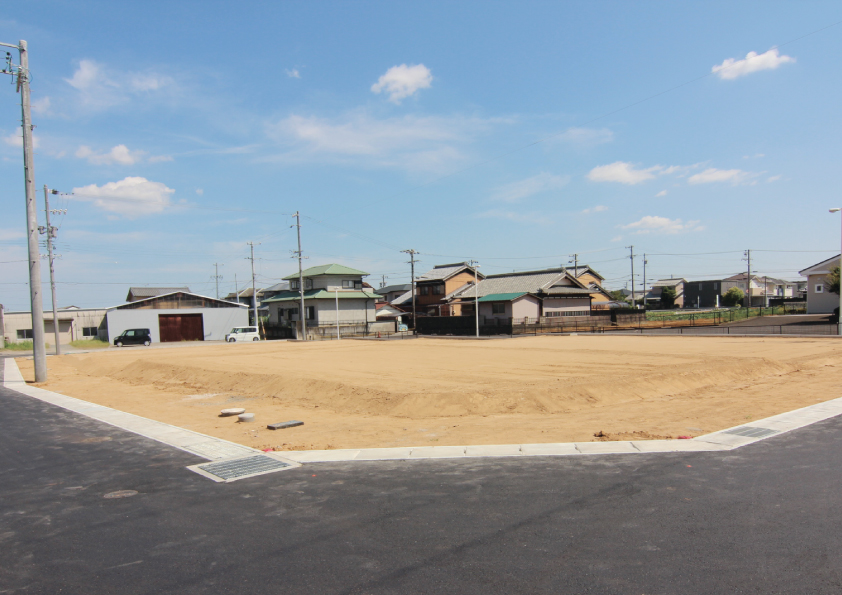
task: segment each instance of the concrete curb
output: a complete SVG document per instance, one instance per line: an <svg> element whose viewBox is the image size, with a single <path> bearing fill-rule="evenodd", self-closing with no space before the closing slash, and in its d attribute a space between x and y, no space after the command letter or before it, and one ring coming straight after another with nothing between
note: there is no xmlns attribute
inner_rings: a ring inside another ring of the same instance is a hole
<svg viewBox="0 0 842 595"><path fill-rule="evenodd" d="M574 456L608 454L637 455L678 452L708 452L729 451L825 420L842 414L842 397L828 401L704 435L688 440L657 440L504 445L430 446L408 447L295 451L275 451L273 455L298 463L321 463L363 461L491 458L509 458L543 456ZM263 452L242 445L45 390L29 386L25 383L14 359L8 357L4 361L5 369L3 384L8 389L81 414L180 449L210 460L218 460L247 456Z"/></svg>

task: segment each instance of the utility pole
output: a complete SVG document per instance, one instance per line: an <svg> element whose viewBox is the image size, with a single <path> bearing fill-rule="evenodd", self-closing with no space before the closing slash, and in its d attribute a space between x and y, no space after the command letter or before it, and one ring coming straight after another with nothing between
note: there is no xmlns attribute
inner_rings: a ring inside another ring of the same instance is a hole
<svg viewBox="0 0 842 595"><path fill-rule="evenodd" d="M631 275L631 287L632 307L636 307L634 275L634 260L633 245L628 247L630 250Z"/></svg>
<svg viewBox="0 0 842 595"><path fill-rule="evenodd" d="M43 300L40 275L40 258L38 242L36 193L34 177L32 125L30 103L30 78L27 44L26 40L20 40L18 45L9 44L0 42L0 46L18 49L20 62L18 66L13 65L10 52L6 52L6 65L0 73L18 77L16 87L21 96L23 140L23 149L28 248L30 297L33 341L34 376L35 382L43 382L47 380L47 373L43 315Z"/></svg>
<svg viewBox="0 0 842 595"><path fill-rule="evenodd" d="M751 258L750 254L751 250L750 249L745 251L745 256L744 260L747 260L747 275L746 279L747 281L746 290L747 308L751 308Z"/></svg>
<svg viewBox="0 0 842 595"><path fill-rule="evenodd" d="M215 270L215 274L212 278L215 280L216 284L216 298L219 299L219 280L223 278L223 277L218 274L218 267L220 266L224 266L223 264L215 263L214 264Z"/></svg>
<svg viewBox="0 0 842 595"><path fill-rule="evenodd" d="M254 242L246 242L250 247L251 251L250 260L251 260L252 282L252 288L253 292L252 297L252 303L254 314L254 324L258 329L259 334L259 324L257 303L256 294L255 278L254 259ZM260 246L260 243L256 244Z"/></svg>
<svg viewBox="0 0 842 595"><path fill-rule="evenodd" d="M419 253L414 249L407 249L400 252L409 254L411 258L410 265L411 263L411 281L412 301L413 331L416 327L416 292L415 269L415 255Z"/></svg>
<svg viewBox="0 0 842 595"><path fill-rule="evenodd" d="M51 226L50 217L53 211L50 210L49 199L49 193L58 194L58 190L50 190L44 184L46 227L43 228L39 227L39 232L47 234L46 241L48 249L52 307L54 332L56 355L61 355L60 342L60 331L57 310L55 281L54 266L53 240L57 235L57 228ZM59 209L54 212L58 213Z"/></svg>
<svg viewBox="0 0 842 595"><path fill-rule="evenodd" d="M474 301L475 309L475 317L476 337L479 338L479 325L478 302L478 268L479 266L476 260L470 260L469 263L474 269L475 276L474 285L475 303Z"/></svg>
<svg viewBox="0 0 842 595"><path fill-rule="evenodd" d="M237 279L236 273L234 274L235 280L235 290L236 300L239 305L240 302L239 297L239 293Z"/></svg>
<svg viewBox="0 0 842 595"><path fill-rule="evenodd" d="M381 285L380 286L381 288L386 286L386 275L382 275Z"/></svg>
<svg viewBox="0 0 842 595"><path fill-rule="evenodd" d="M578 278L578 253L571 255L571 261L573 262L574 266L574 278Z"/></svg>
<svg viewBox="0 0 842 595"><path fill-rule="evenodd" d="M648 263L646 258L646 254L644 252L643 257L643 297L643 303L644 309L646 306L647 280L646 277L646 267Z"/></svg>
<svg viewBox="0 0 842 595"><path fill-rule="evenodd" d="M296 218L296 224L292 226L297 228L297 234L298 250L293 252L298 257L299 279L300 313L299 315L301 332L300 340L307 341L306 330L306 316L304 296L304 287L302 261L303 255L301 247L300 219L300 215L297 210L292 216Z"/></svg>

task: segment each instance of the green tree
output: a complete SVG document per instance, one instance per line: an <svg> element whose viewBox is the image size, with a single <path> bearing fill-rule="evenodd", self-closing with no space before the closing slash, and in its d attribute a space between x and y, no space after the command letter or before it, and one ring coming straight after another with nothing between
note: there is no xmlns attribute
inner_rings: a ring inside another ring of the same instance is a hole
<svg viewBox="0 0 842 595"><path fill-rule="evenodd" d="M741 303L745 296L744 292L739 288L735 286L730 288L723 296L722 301L724 305L728 307L732 307L741 304Z"/></svg>
<svg viewBox="0 0 842 595"><path fill-rule="evenodd" d="M840 294L840 267L838 266L832 268L829 273L825 279L824 284L825 288L831 293Z"/></svg>
<svg viewBox="0 0 842 595"><path fill-rule="evenodd" d="M660 299L662 308L669 309L674 307L675 301L677 297L677 291L672 287L664 287L661 292L661 297Z"/></svg>
<svg viewBox="0 0 842 595"><path fill-rule="evenodd" d="M622 292L621 290L616 290L609 292L609 293L613 300L626 302L628 301L626 297Z"/></svg>

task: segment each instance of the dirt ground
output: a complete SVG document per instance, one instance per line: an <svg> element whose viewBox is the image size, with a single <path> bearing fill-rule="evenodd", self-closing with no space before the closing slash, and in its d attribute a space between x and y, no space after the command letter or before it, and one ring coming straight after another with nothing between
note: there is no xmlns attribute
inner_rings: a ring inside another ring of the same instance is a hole
<svg viewBox="0 0 842 595"><path fill-rule="evenodd" d="M36 386L251 446L278 450L589 441L695 436L838 397L842 378L842 342L831 339L777 338L594 336L579 335L480 341L437 339L295 343L285 341L151 348L135 347L48 358L49 381ZM256 423L238 423L236 418L218 418L220 409L238 406L256 414ZM266 429L267 423L301 420L304 426L274 431ZM17 359L25 378L33 379L32 359Z"/></svg>

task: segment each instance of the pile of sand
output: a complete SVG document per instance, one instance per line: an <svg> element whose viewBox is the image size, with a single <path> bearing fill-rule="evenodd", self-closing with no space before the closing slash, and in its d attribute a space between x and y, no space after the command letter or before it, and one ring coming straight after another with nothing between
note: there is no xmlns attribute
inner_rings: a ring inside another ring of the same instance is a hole
<svg viewBox="0 0 842 595"><path fill-rule="evenodd" d="M175 348L135 348L49 358L50 380L44 388L253 446L285 449L580 441L697 435L833 398L842 376L842 366L837 367L842 344L830 339L779 338L555 336L488 341L425 339L387 342L359 341L180 346ZM225 406L241 406L257 414L258 424L241 424L215 415ZM264 429L266 424L292 419L304 420L305 426L276 432ZM31 374L31 364L21 366L25 374Z"/></svg>

